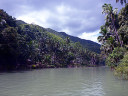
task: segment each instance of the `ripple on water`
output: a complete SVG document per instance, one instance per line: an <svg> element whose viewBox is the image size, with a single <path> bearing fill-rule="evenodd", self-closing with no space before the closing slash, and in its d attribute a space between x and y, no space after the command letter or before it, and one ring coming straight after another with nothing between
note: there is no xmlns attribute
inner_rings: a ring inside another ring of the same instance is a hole
<svg viewBox="0 0 128 96"><path fill-rule="evenodd" d="M84 86L82 91L81 89L81 95L84 96L104 96L105 94L104 90L103 89L102 83L100 82L94 82L91 84L87 86L89 87L86 87L87 85L85 87Z"/></svg>
<svg viewBox="0 0 128 96"><path fill-rule="evenodd" d="M85 68L69 69L64 68L62 69L50 69L38 70L20 73L12 73L0 75L0 96L128 96L128 90L127 92L128 86L128 82L126 81L122 81L115 79L112 72L108 70L105 70L105 68Z"/></svg>

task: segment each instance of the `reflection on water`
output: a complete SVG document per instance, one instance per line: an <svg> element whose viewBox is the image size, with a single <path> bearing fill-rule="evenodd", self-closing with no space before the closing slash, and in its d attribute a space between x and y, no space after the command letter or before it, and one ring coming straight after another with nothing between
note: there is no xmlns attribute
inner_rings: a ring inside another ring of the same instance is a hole
<svg viewBox="0 0 128 96"><path fill-rule="evenodd" d="M93 83L92 83L90 87L88 87L84 86L82 92L81 91L82 94L80 95L84 96L104 96L105 94L105 93L102 86L101 82L95 82ZM87 94L88 94L89 95L87 95Z"/></svg>
<svg viewBox="0 0 128 96"><path fill-rule="evenodd" d="M67 68L53 69L49 69L37 70L20 72L8 73L1 73L0 76L0 96L127 96L128 92L127 90L128 88L128 83L127 81L119 80L113 76L113 72L112 72L107 68L103 67L97 68L99 67L95 68Z"/></svg>

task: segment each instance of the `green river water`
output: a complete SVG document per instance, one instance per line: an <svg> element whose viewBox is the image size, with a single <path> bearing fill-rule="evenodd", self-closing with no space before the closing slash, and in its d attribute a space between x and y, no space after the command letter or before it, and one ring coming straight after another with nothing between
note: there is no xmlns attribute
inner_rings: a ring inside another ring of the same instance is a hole
<svg viewBox="0 0 128 96"><path fill-rule="evenodd" d="M0 96L128 96L128 81L124 80L118 79L114 76L112 71L109 68L105 67L98 67L90 68L92 67L89 67L85 68L68 68L48 69L35 70L27 71L14 72L6 73L0 73Z"/></svg>

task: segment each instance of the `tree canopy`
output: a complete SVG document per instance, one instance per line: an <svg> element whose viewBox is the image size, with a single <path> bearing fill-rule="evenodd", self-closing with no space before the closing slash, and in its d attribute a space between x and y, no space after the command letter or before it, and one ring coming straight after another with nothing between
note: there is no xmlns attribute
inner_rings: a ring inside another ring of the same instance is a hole
<svg viewBox="0 0 128 96"><path fill-rule="evenodd" d="M117 67L122 65L122 62L120 61L124 60L124 55L127 51L128 53L128 3L126 3L124 8L121 9L119 13L117 13L117 8L113 9L114 8L110 5L112 4L104 4L103 7L103 12L106 16L105 20L105 24L101 26L101 29L100 34L102 34L98 37L98 41L101 42L101 50L102 50L101 54L105 59L106 57L106 63L107 65L115 68L117 72L115 73L121 73L118 71L125 70L127 72L125 69L125 67L126 67L127 70L127 66L124 65L123 69L120 69L121 67ZM121 0L122 3L127 1L125 1ZM120 0L116 0L118 1Z"/></svg>
<svg viewBox="0 0 128 96"><path fill-rule="evenodd" d="M42 68L51 68L66 67L70 67L89 66L95 66L99 65L100 61L99 61L100 56L96 53L82 47L82 45L78 42L72 42L69 37L63 38L50 32L48 32L48 30L44 28L34 24L25 24L27 23L21 21L17 21L16 19L11 16L8 15L4 10L0 10L0 63L0 70L12 70L23 69Z"/></svg>

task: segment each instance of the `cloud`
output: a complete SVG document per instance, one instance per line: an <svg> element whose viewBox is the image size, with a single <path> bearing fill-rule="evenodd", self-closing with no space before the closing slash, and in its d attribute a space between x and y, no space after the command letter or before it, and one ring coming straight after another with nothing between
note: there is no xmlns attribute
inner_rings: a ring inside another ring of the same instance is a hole
<svg viewBox="0 0 128 96"><path fill-rule="evenodd" d="M49 10L43 10L41 11L37 11L39 12L35 11L31 12L32 13L24 14L22 15L17 17L17 19L22 20L30 24L33 23L38 24L44 27L46 27L50 26L49 22L48 24L47 21L51 15L51 11L50 13ZM45 14L45 15L44 16L44 14Z"/></svg>
<svg viewBox="0 0 128 96"><path fill-rule="evenodd" d="M47 28L51 28L57 31L62 32L66 32L66 33L74 36L78 36L82 38L84 38L83 36L89 35L93 34L99 30L101 25L104 24L104 15L102 15L102 5L105 3L109 3L114 4L112 5L120 8L120 3L116 4L115 1L111 0L70 0L21 0L2 0L0 4L0 8L4 9L8 13L13 16L19 19L23 20L28 23L34 23ZM93 41L97 41L93 38L92 39ZM89 39L89 40L91 39L87 38L85 39Z"/></svg>
<svg viewBox="0 0 128 96"><path fill-rule="evenodd" d="M97 31L89 33L85 32L79 35L78 37L83 39L90 40L94 41L95 42L99 43L97 39L97 38L100 34L99 35L100 30L97 30Z"/></svg>

